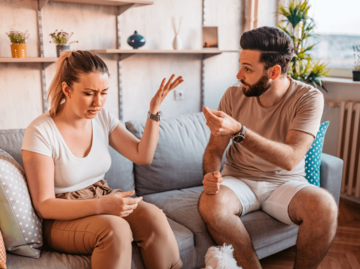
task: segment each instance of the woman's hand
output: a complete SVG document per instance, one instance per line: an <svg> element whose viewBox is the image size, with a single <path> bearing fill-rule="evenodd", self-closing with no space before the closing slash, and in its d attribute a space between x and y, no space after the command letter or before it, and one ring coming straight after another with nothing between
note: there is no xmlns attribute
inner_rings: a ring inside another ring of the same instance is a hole
<svg viewBox="0 0 360 269"><path fill-rule="evenodd" d="M125 217L129 215L136 209L138 204L142 199L142 197L132 198L131 196L135 193L134 189L133 191L123 192L112 194L105 196L99 200L100 204L101 215L102 214L108 214L123 217Z"/></svg>
<svg viewBox="0 0 360 269"><path fill-rule="evenodd" d="M165 77L162 81L159 89L155 95L152 99L150 103L150 111L148 111L152 114L156 114L159 110L160 112L160 107L163 101L169 92L175 88L181 83L184 81L182 77L183 76L179 76L174 82L172 82L175 76L173 73L166 85L165 86L166 79Z"/></svg>

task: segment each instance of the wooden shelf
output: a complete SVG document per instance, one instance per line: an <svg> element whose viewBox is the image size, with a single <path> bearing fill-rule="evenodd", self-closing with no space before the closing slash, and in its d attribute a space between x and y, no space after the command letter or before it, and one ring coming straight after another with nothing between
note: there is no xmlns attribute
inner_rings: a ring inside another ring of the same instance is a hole
<svg viewBox="0 0 360 269"><path fill-rule="evenodd" d="M49 63L56 62L58 58L54 57L39 57L21 58L13 58L7 57L9 58L0 58L0 63Z"/></svg>
<svg viewBox="0 0 360 269"><path fill-rule="evenodd" d="M111 6L125 6L130 5L133 7L137 7L149 5L153 5L154 3L153 1L141 0L40 0L41 4L41 8L49 2L62 2L67 3L88 4L98 5Z"/></svg>
<svg viewBox="0 0 360 269"><path fill-rule="evenodd" d="M111 49L107 49L105 50L91 50L92 52L97 53L121 54L220 54L224 52L241 52L237 50L222 50L212 49L192 50L145 50L139 49L127 50Z"/></svg>
<svg viewBox="0 0 360 269"><path fill-rule="evenodd" d="M111 49L108 49L104 50L90 50L94 53L115 54L120 54L121 56L120 60L123 60L133 55L138 54L199 54L203 55L204 59L223 53L230 52L234 53L238 53L241 51L235 50L224 50L212 49L190 50L147 50L137 49L127 50Z"/></svg>

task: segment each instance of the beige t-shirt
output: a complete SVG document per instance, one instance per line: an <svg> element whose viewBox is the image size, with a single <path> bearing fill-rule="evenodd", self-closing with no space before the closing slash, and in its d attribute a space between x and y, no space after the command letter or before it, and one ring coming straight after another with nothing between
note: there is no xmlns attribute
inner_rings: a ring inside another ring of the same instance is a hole
<svg viewBox="0 0 360 269"><path fill-rule="evenodd" d="M259 101L258 97L246 97L243 93L241 87L241 83L236 84L228 89L223 96L217 109L224 112L248 128L267 139L274 141L285 143L287 134L289 130L298 130L313 135L315 138L319 128L324 106L324 101L323 94L318 90L311 86L290 78L291 83L287 92L278 103L271 107L263 107ZM222 176L230 176L260 181L275 181L273 180L289 181L296 180L305 181L305 156L299 164L291 171L287 171L262 159L244 147L240 144L231 143L226 152L226 161L222 172Z"/></svg>

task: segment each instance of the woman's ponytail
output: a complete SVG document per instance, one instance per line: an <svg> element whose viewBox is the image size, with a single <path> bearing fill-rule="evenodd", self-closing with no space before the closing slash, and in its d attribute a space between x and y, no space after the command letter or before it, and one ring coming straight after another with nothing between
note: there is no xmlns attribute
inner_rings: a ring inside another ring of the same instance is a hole
<svg viewBox="0 0 360 269"><path fill-rule="evenodd" d="M59 58L56 63L57 64L55 77L53 79L48 91L47 101L50 105L50 109L49 113L53 118L58 114L61 102L65 99L65 95L62 90L63 75L64 67L64 63L71 54L71 51L64 51Z"/></svg>

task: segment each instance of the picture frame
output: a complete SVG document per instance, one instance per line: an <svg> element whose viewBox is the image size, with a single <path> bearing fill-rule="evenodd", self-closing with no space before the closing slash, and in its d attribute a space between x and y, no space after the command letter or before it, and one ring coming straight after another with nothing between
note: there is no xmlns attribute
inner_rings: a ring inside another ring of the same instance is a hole
<svg viewBox="0 0 360 269"><path fill-rule="evenodd" d="M203 48L210 48L214 49L215 48L219 48L218 39L218 27L216 26L203 26L202 29L203 38L202 43Z"/></svg>

